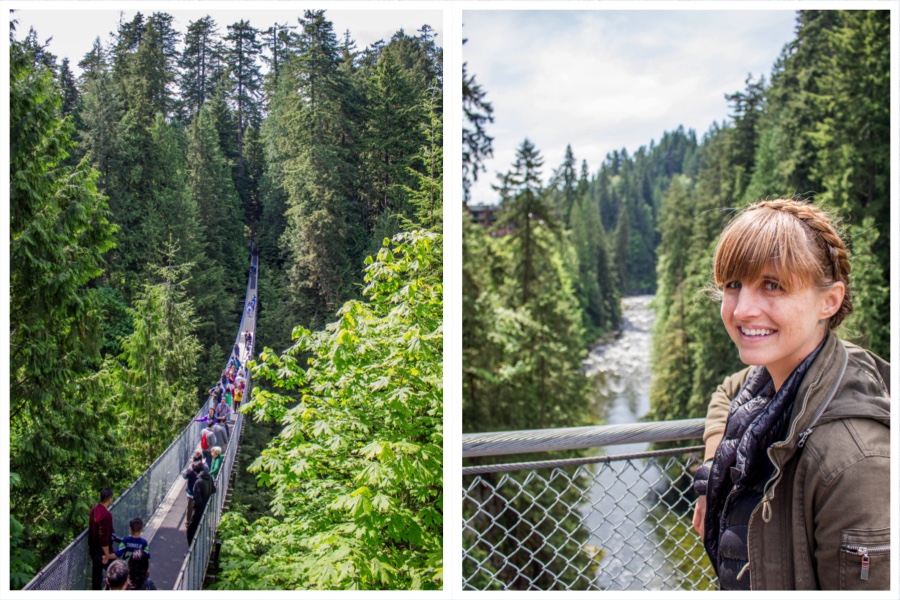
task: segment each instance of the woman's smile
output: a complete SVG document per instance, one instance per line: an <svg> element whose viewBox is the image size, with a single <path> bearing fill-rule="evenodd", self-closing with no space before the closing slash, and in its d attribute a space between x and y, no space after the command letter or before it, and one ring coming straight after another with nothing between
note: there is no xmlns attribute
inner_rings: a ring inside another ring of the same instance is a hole
<svg viewBox="0 0 900 600"><path fill-rule="evenodd" d="M826 328L820 321L826 311L825 291L810 284L788 292L780 281L776 270L755 281L730 281L724 285L721 315L727 331L738 349L743 362L750 365L762 365L766 367L778 388L802 360L817 347L824 337Z"/></svg>

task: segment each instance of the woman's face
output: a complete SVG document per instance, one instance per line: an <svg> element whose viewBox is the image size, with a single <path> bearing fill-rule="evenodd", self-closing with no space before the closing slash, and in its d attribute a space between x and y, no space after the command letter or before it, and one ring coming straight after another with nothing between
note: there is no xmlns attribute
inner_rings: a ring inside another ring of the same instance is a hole
<svg viewBox="0 0 900 600"><path fill-rule="evenodd" d="M772 272L755 281L729 281L724 284L721 317L729 335L737 347L742 361L749 365L762 365L766 367L778 389L794 369L815 349L825 336L827 325L818 323L822 319L827 319L837 311L843 299L844 285L839 282L824 290L811 284L788 293L780 284L777 271L772 268Z"/></svg>

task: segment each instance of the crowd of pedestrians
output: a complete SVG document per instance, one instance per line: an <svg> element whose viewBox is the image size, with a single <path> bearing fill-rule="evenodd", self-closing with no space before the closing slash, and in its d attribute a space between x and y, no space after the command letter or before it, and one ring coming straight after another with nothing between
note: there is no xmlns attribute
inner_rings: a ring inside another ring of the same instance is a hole
<svg viewBox="0 0 900 600"><path fill-rule="evenodd" d="M202 424L200 448L193 453L189 464L181 474L186 483L187 507L185 517L188 546L192 543L208 503L217 490L216 482L224 462L224 452L231 436L232 414L239 410L248 382L247 369L240 359L242 353L237 343L231 357L218 382L208 392L212 402L206 414L194 420ZM100 502L91 509L89 519L88 544L92 566L91 575L92 590L100 590L104 581L103 570L106 570L105 584L109 590L157 590L149 576L150 553L148 541L141 536L144 528L143 519L136 517L129 522L131 536L118 538L113 531L113 519L109 509L114 500L112 488L104 488L100 494ZM249 331L243 335L244 357L252 354L253 333ZM255 296L249 307L255 306Z"/></svg>
<svg viewBox="0 0 900 600"><path fill-rule="evenodd" d="M190 463L181 474L186 481L185 492L188 500L185 518L188 546L192 543L206 507L211 497L217 491L216 482L224 461L224 452L232 435L230 428L232 421L232 415L239 407L242 396L246 388L247 377L246 368L241 362L241 351L239 345L235 344L232 354L216 385L208 390L211 403L207 414L195 420L204 424L200 440L200 449L194 453ZM252 350L248 343L252 338L252 333L246 332L244 339L246 356L249 356Z"/></svg>

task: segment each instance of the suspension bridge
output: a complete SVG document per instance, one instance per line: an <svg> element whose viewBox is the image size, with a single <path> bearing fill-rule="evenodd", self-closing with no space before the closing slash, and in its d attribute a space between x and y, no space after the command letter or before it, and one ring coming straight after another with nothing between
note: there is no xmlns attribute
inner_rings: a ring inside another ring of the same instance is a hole
<svg viewBox="0 0 900 600"><path fill-rule="evenodd" d="M188 546L186 534L186 483L180 474L190 463L194 452L200 448L201 425L193 420L206 415L210 406L215 406L215 396L210 396L180 434L158 458L108 507L113 516L115 532L127 533L129 520L140 516L146 524L142 536L148 540L151 554L150 576L159 590L187 589L196 591L202 588L213 553L216 549L215 535L222 513L230 497L244 424L243 415L237 414L231 424L231 433L217 481L217 490L209 500L193 541ZM35 576L24 588L32 590L82 590L91 588L91 561L88 549L88 532L86 528L79 536ZM255 341L257 308L247 311L253 297L258 297L258 254L253 251L240 324L235 343L238 357L243 365L252 358ZM245 401L250 397L252 382L248 373ZM250 343L245 342L246 332L252 333Z"/></svg>

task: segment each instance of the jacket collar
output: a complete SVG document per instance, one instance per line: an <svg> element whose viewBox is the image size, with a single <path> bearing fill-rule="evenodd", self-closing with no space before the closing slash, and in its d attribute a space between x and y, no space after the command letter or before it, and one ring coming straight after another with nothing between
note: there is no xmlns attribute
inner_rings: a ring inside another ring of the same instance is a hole
<svg viewBox="0 0 900 600"><path fill-rule="evenodd" d="M847 418L869 418L889 426L890 418L889 392L880 378L875 358L867 352L851 344L843 342L829 330L823 346L811 366L798 390L787 438L783 441L772 446L770 455L777 464L783 464L805 443L805 438L818 426L830 421ZM865 376L864 370L870 371L873 376ZM869 364L859 358L866 356Z"/></svg>

